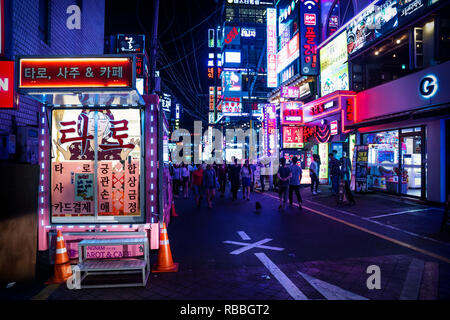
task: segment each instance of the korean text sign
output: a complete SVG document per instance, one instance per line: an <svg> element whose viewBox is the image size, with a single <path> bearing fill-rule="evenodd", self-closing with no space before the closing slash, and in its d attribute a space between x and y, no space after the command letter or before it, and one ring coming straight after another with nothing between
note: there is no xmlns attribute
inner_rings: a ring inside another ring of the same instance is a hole
<svg viewBox="0 0 450 320"><path fill-rule="evenodd" d="M293 148L295 149L304 147L303 132L303 127L295 126L283 126L283 131L282 129L283 135L283 148Z"/></svg>
<svg viewBox="0 0 450 320"><path fill-rule="evenodd" d="M297 124L302 124L303 122L303 112L302 107L303 103L301 102L282 102L281 105L280 115L281 117L281 123L284 124L288 124L292 125Z"/></svg>
<svg viewBox="0 0 450 320"><path fill-rule="evenodd" d="M277 78L277 48L276 19L276 9L271 8L267 8L267 86L270 88L277 87L278 83Z"/></svg>
<svg viewBox="0 0 450 320"><path fill-rule="evenodd" d="M98 58L84 57L82 58L21 58L19 62L19 88L28 89L67 88L133 88L133 59L129 57L114 58L110 57Z"/></svg>
<svg viewBox="0 0 450 320"><path fill-rule="evenodd" d="M318 75L319 71L317 48L319 41L319 0L312 0L306 1L302 0L300 19L300 31L301 35L300 44L300 73L305 76L308 75Z"/></svg>

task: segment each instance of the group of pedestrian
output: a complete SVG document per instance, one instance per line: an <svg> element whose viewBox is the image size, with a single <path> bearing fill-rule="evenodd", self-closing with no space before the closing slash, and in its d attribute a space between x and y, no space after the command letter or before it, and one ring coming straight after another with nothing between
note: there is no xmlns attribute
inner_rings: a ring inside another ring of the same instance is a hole
<svg viewBox="0 0 450 320"><path fill-rule="evenodd" d="M286 159L281 157L280 162L280 167L277 174L278 180L278 188L280 204L278 209L284 209L289 193L289 203L291 207L293 204L293 197L294 191L297 198L299 209L302 209L302 198L300 192L300 185L302 177L302 168L298 164L298 159L295 155L292 159L292 164L289 166L286 165Z"/></svg>
<svg viewBox="0 0 450 320"><path fill-rule="evenodd" d="M187 165L183 163L180 164L178 164L172 165L174 166L170 168L172 179L173 194L176 198L177 197L179 196L180 186L182 189L184 199L188 197L188 192L190 177L190 171Z"/></svg>
<svg viewBox="0 0 450 320"><path fill-rule="evenodd" d="M331 188L334 193L338 195L339 191L340 179L344 179L345 183L349 183L350 181L351 163L345 152L343 154L339 161L336 156L338 151L334 150L329 156L329 170L331 182L332 187Z"/></svg>

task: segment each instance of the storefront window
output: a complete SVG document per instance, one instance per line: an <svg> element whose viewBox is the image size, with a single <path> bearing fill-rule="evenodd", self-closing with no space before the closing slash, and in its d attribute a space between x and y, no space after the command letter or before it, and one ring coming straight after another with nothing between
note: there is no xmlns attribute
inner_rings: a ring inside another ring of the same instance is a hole
<svg viewBox="0 0 450 320"><path fill-rule="evenodd" d="M368 189L383 190L394 192L398 192L398 181L399 165L398 161L399 157L399 143L398 130L392 130L394 131L389 131L367 134L363 136L363 143L369 147L368 152L368 164L367 177Z"/></svg>
<svg viewBox="0 0 450 320"><path fill-rule="evenodd" d="M97 110L75 109L60 109L52 111L52 156L51 187L52 223L68 223L73 222L86 223L99 221L136 222L142 219L142 207L140 202L141 184L141 120L139 109L111 109Z"/></svg>

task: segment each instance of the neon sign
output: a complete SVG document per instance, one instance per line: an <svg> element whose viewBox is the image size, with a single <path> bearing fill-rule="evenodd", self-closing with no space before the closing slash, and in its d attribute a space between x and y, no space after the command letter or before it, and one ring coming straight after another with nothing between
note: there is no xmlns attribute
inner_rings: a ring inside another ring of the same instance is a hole
<svg viewBox="0 0 450 320"><path fill-rule="evenodd" d="M277 71L277 45L276 22L276 9L271 8L267 8L266 13L267 11L267 87L273 88L278 86Z"/></svg>
<svg viewBox="0 0 450 320"><path fill-rule="evenodd" d="M438 81L435 75L430 74L426 76L420 81L419 90L421 97L427 99L432 98L436 93L438 89Z"/></svg>
<svg viewBox="0 0 450 320"><path fill-rule="evenodd" d="M319 7L319 0L302 0L301 9L302 14L300 18L301 45L300 72L303 75L318 75L319 71L317 52L317 47L319 43L319 27L318 23Z"/></svg>

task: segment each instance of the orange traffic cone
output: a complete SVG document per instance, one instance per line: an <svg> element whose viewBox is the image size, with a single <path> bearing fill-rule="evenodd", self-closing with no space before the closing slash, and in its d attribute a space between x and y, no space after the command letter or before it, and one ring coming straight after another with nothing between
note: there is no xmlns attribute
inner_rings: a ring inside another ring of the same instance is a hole
<svg viewBox="0 0 450 320"><path fill-rule="evenodd" d="M171 251L169 243L168 235L165 223L162 223L162 227L160 231L160 246L158 254L158 261L156 267L152 271L153 273L166 272L177 272L179 267L179 263L174 263L172 257Z"/></svg>
<svg viewBox="0 0 450 320"><path fill-rule="evenodd" d="M45 284L57 284L66 282L66 280L72 276L72 271L69 259L64 240L62 234L60 230L58 230L57 233L56 251L54 269L54 273L53 277L48 280Z"/></svg>
<svg viewBox="0 0 450 320"><path fill-rule="evenodd" d="M176 217L178 216L175 210L175 206L173 201L172 200L171 215L172 217Z"/></svg>

